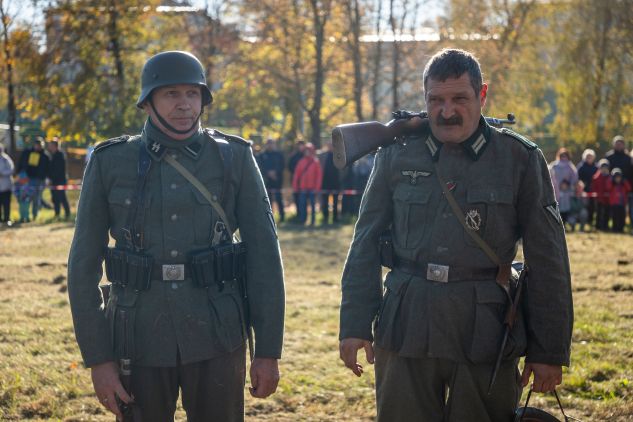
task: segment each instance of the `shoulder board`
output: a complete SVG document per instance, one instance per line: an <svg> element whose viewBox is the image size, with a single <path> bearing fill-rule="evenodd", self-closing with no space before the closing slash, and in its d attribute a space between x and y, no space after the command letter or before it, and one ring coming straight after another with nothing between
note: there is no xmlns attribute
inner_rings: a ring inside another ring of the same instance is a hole
<svg viewBox="0 0 633 422"><path fill-rule="evenodd" d="M228 141L231 141L239 143L243 145L250 146L251 146L252 142L246 140L238 136L226 134L217 130L218 129L210 129L208 128L204 130L212 137L217 137L222 138Z"/></svg>
<svg viewBox="0 0 633 422"><path fill-rule="evenodd" d="M96 153L109 147L115 145L123 143L127 141L130 137L129 135L124 135L119 137L106 140L106 141L101 142L95 146L94 151Z"/></svg>
<svg viewBox="0 0 633 422"><path fill-rule="evenodd" d="M501 128L500 131L502 133L509 136L523 144L523 146L530 150L538 149L538 145L531 141L527 138L507 128Z"/></svg>

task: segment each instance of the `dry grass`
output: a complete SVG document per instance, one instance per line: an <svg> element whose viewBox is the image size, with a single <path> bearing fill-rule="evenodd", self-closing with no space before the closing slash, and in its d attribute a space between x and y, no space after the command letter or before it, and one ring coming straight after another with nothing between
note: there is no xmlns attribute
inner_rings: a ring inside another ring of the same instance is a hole
<svg viewBox="0 0 633 422"><path fill-rule="evenodd" d="M111 420L93 397L88 371L82 367L73 334L66 292L66 259L73 228L68 223L27 226L0 231L0 372L0 420L27 420L100 421ZM246 420L289 421L368 421L374 417L373 378L371 372L358 379L345 370L338 360L338 307L340 299L339 278L351 235L351 226L300 230L286 225L280 232L286 272L287 298L286 340L279 391L269 400L256 400L247 397ZM633 279L633 237L625 235L579 234L569 235L576 311L572 366L560 391L570 414L586 421L627 421L633 419ZM555 402L549 397L537 396L534 403L554 409ZM180 411L178 420L184 420Z"/></svg>

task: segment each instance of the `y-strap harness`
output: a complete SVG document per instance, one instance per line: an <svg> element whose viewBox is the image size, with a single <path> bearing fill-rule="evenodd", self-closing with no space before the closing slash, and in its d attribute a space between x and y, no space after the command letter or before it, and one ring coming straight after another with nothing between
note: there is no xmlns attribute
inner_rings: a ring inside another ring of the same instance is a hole
<svg viewBox="0 0 633 422"><path fill-rule="evenodd" d="M137 178L133 202L127 217L126 223L122 230L125 241L125 247L108 248L105 255L107 277L113 284L125 287L129 285L136 291L149 290L152 279L167 281L180 281L190 277L202 287L208 287L212 280L219 284L220 290L226 281L241 277L244 273L244 246L241 242L233 243L232 230L227 216L217 198L208 191L201 182L171 156L165 155L166 162L171 165L197 189L212 206L220 218L214 228L210 246L224 245L220 258L208 264L213 265L212 278L208 273L195 278L191 263L181 264L156 264L152 256L145 254L144 234L146 191L146 182L152 163L152 159L144 143L140 144L137 171ZM220 201L225 197L230 181L233 153L228 141L214 137L206 130L205 135L218 146L223 166L223 183ZM239 255L242 259L237 259L235 255Z"/></svg>

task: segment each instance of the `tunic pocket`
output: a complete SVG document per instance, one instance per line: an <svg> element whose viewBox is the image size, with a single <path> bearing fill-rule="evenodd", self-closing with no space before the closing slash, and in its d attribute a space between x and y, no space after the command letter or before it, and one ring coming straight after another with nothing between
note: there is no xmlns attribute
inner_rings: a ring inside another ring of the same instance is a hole
<svg viewBox="0 0 633 422"><path fill-rule="evenodd" d="M110 218L111 224L111 233L114 238L122 242L124 241L124 236L122 229L127 222L128 214L133 211L133 205L135 192L132 187L124 187L116 186L110 190L108 197ZM145 191L144 205L144 209L138 211L148 213L151 202L151 194ZM143 233L145 246L149 239L149 231L145 229ZM147 214L144 221L148 221L149 218Z"/></svg>
<svg viewBox="0 0 633 422"><path fill-rule="evenodd" d="M393 196L394 206L394 228L393 235L395 243L402 248L409 249L419 246L428 228L429 206L431 191L426 189L423 186L417 185L400 184L395 188Z"/></svg>
<svg viewBox="0 0 633 422"><path fill-rule="evenodd" d="M195 188L191 187L194 200L192 204L194 208L193 212L194 220L192 223L194 227L195 244L206 245L210 244L213 236L213 227L215 220L219 218L219 217L208 200ZM206 186L212 196L215 196L219 200L216 189Z"/></svg>
<svg viewBox="0 0 633 422"><path fill-rule="evenodd" d="M394 274L391 270L387 275L385 283L385 289L375 324L374 328L375 336L375 341L378 346L386 350L396 351L400 349L404 339L405 325L400 317L400 306L411 276Z"/></svg>
<svg viewBox="0 0 633 422"><path fill-rule="evenodd" d="M490 363L496 360L506 328L504 324L505 315L508 305L506 295L499 286L492 282L483 282L476 285L476 302L473 329L473 335L468 357L472 363ZM526 345L526 335L522 316L520 313L509 336L503 352L504 359L509 359L521 356L525 353Z"/></svg>
<svg viewBox="0 0 633 422"><path fill-rule="evenodd" d="M218 292L215 287L208 288L209 305L211 314L212 326L214 324L217 336L216 342L222 352L232 352L244 344L245 338L245 325L240 296L236 288L230 285L226 285L224 292Z"/></svg>
<svg viewBox="0 0 633 422"><path fill-rule="evenodd" d="M466 225L474 231L494 249L497 238L496 231L502 226L503 222L499 220L499 227L497 227L497 209L502 206L507 206L513 204L513 199L512 188L508 186L493 186L489 187L473 187L468 189L467 194L467 203L463 211L465 219ZM480 248L479 246L465 230L464 237L466 244L473 247Z"/></svg>

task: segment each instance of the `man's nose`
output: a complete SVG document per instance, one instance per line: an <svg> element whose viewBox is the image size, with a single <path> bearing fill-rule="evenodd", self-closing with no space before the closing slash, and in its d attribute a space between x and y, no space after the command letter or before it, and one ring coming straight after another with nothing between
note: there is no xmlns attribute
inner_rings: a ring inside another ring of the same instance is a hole
<svg viewBox="0 0 633 422"><path fill-rule="evenodd" d="M445 103L442 107L440 114L443 118L447 119L453 117L455 114L455 108L449 103Z"/></svg>
<svg viewBox="0 0 633 422"><path fill-rule="evenodd" d="M178 102L176 107L181 110L187 110L191 109L191 105L188 101L184 100Z"/></svg>

